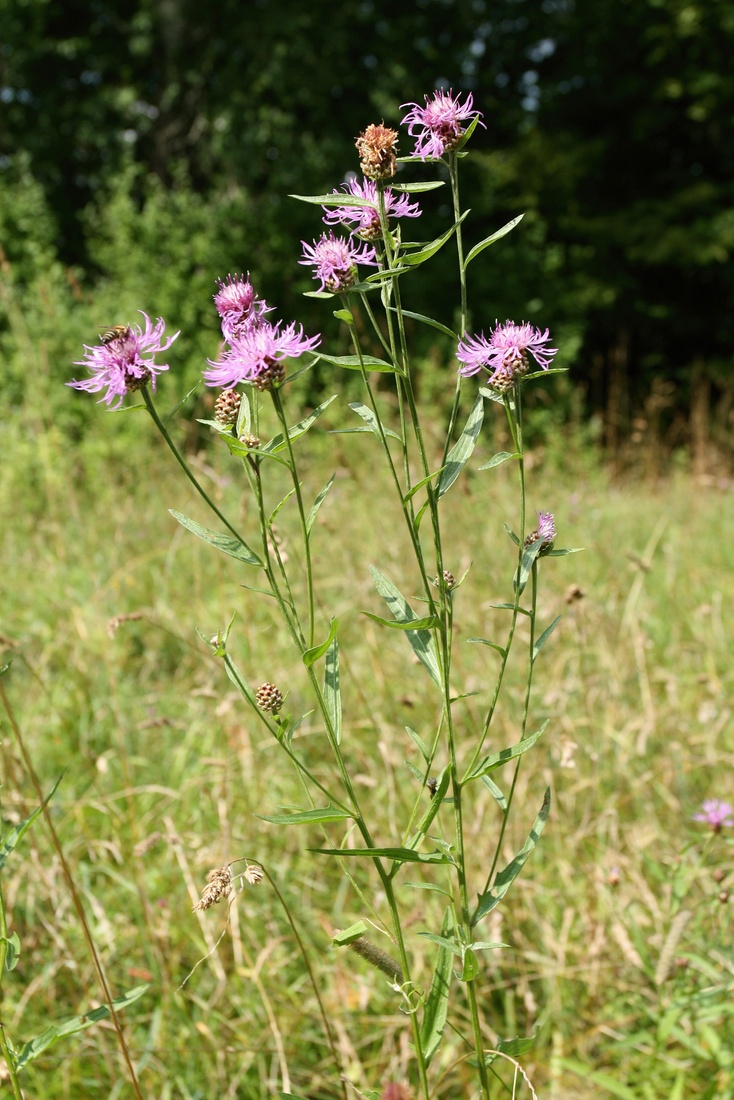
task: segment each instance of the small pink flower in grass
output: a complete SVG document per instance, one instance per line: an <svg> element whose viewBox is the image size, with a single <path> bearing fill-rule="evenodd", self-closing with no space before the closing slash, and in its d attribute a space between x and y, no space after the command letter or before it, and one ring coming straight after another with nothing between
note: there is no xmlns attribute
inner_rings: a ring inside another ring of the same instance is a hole
<svg viewBox="0 0 734 1100"><path fill-rule="evenodd" d="M152 357L167 350L178 336L179 332L164 339L165 323L160 317L154 326L145 312L140 311L145 323L144 331L139 325L117 326L104 336L99 346L85 346L85 359L74 364L86 367L90 372L90 377L84 380L67 383L71 387L93 393L107 390L99 400L113 409L119 408L126 394L140 389L149 383L155 391L157 373L168 369L168 364L157 364Z"/></svg>
<svg viewBox="0 0 734 1100"><path fill-rule="evenodd" d="M258 325L245 330L231 339L230 346L224 350L217 361L208 361L213 369L203 372L207 385L228 389L242 382L250 382L263 389L280 382L284 376L283 360L298 357L305 352L313 350L321 341L320 335L310 338L304 337L303 328L292 323L281 330L282 321L275 325L262 320Z"/></svg>
<svg viewBox="0 0 734 1100"><path fill-rule="evenodd" d="M303 240L303 258L298 262L302 265L312 265L314 269L314 278L320 281L320 290L327 290L334 293L347 289L355 284L358 263L377 267L377 261L374 249L365 243L359 248L352 239L338 238L329 230L310 246Z"/></svg>
<svg viewBox="0 0 734 1100"><path fill-rule="evenodd" d="M402 120L402 125L407 125L409 134L417 139L413 155L425 160L438 158L455 148L464 131L461 124L474 118L481 118L481 113L473 109L473 97L469 93L464 104L460 103L460 96L453 97L452 92L438 89L431 98L425 95L426 103L425 107L421 107L416 103L407 103L400 106L412 108Z"/></svg>
<svg viewBox="0 0 734 1100"><path fill-rule="evenodd" d="M373 240L382 236L379 212L379 202L377 186L373 180L366 180L362 183L353 177L344 187L349 195L369 200L370 206L345 206L330 208L324 207L324 222L329 225L342 224L364 239ZM385 209L387 217L417 217L421 215L419 204L410 202L409 196L405 194L396 196L391 187L384 190ZM335 188L334 194L340 194Z"/></svg>
<svg viewBox="0 0 734 1100"><path fill-rule="evenodd" d="M719 833L723 827L734 826L734 807L728 802L716 799L712 799L702 802L702 813L693 815L693 820L706 823L714 833Z"/></svg>
<svg viewBox="0 0 734 1100"><path fill-rule="evenodd" d="M214 296L215 305L221 320L223 334L228 341L245 328L257 323L263 315L271 309L265 302L258 298L249 279L242 276L229 274L225 280L217 279L219 290Z"/></svg>
<svg viewBox="0 0 734 1100"><path fill-rule="evenodd" d="M538 516L538 523L536 529L531 532L525 539L524 545L529 546L541 539L542 543L540 550L540 554L551 548L556 536L556 531L553 513L540 511L536 513Z"/></svg>
<svg viewBox="0 0 734 1100"><path fill-rule="evenodd" d="M488 340L484 335L468 337L458 343L457 358L463 364L458 373L466 377L476 374L483 368L491 372L489 382L499 388L505 388L529 370L529 355L531 355L542 369L548 369L558 349L547 346L550 340L548 328L544 332L528 323L516 324L509 321L496 325Z"/></svg>

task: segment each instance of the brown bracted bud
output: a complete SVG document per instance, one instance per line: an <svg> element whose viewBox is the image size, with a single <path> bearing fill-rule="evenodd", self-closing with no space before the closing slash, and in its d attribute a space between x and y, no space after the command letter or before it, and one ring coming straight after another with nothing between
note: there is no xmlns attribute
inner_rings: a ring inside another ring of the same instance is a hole
<svg viewBox="0 0 734 1100"><path fill-rule="evenodd" d="M285 377L285 367L282 361L273 359L269 359L267 364L253 380L256 387L261 391L277 388L283 381Z"/></svg>
<svg viewBox="0 0 734 1100"><path fill-rule="evenodd" d="M193 907L193 911L206 910L228 896L231 890L232 882L232 874L229 866L212 869L207 875L207 884L203 890L200 899Z"/></svg>
<svg viewBox="0 0 734 1100"><path fill-rule="evenodd" d="M261 710L275 714L279 712L282 706L284 699L283 695L277 687L271 683L265 681L258 689L256 695L256 703Z"/></svg>
<svg viewBox="0 0 734 1100"><path fill-rule="evenodd" d="M395 174L396 168L397 144L398 132L382 125L371 124L366 129L356 140L355 144L360 156L360 167L367 178L375 180L392 178Z"/></svg>
<svg viewBox="0 0 734 1100"><path fill-rule="evenodd" d="M226 389L221 392L218 397L215 404L215 419L220 423L224 425L232 425L236 423L241 403L241 394L236 389Z"/></svg>

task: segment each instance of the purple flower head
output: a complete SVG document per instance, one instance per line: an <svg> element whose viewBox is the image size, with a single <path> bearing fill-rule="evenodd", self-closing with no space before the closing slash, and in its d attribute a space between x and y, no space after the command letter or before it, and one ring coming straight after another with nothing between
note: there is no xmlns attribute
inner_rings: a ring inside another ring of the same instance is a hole
<svg viewBox="0 0 734 1100"><path fill-rule="evenodd" d="M455 148L464 131L460 123L476 118L481 118L481 113L474 110L472 94L468 94L466 103L462 105L459 96L453 97L452 92L439 89L435 91L432 97L425 96L426 104L424 108L415 103L407 103L400 106L412 108L402 120L402 124L407 125L409 134L417 138L413 156L419 156L422 160L438 158Z"/></svg>
<svg viewBox="0 0 734 1100"><path fill-rule="evenodd" d="M321 339L320 335L310 338L304 337L303 328L292 323L281 330L282 321L274 325L263 320L257 325L246 329L232 339L217 361L208 361L213 369L203 372L207 385L228 389L242 382L251 382L263 389L275 382L280 382L284 376L282 361L288 358L296 358L317 346Z"/></svg>
<svg viewBox="0 0 734 1100"><path fill-rule="evenodd" d="M488 341L483 334L460 341L457 350L457 357L463 365L458 373L467 377L476 374L483 368L492 372L488 381L499 388L505 388L529 370L529 353L542 368L547 370L558 349L547 347L550 339L548 328L544 332L528 323L517 324L508 321L501 325L497 323Z"/></svg>
<svg viewBox="0 0 734 1100"><path fill-rule="evenodd" d="M324 207L324 222L328 225L343 224L365 240L374 240L382 236L379 213L379 202L376 182L367 179L361 184L357 178L353 178L343 187L349 195L369 200L370 206L346 206L330 208ZM384 190L385 209L387 217L418 217L422 213L418 203L411 203L408 195L395 196L391 187ZM335 188L334 194L340 194Z"/></svg>
<svg viewBox="0 0 734 1100"><path fill-rule="evenodd" d="M165 322L159 317L154 327L146 314L140 311L145 321L144 332L139 325L118 326L103 335L100 345L90 346L84 345L85 351L84 359L74 364L88 368L92 376L82 381L75 380L67 384L74 388L96 393L106 388L106 393L99 399L114 409L119 408L126 393L137 390L150 383L155 391L156 373L168 369L168 364L155 364L153 357L167 350L178 336L179 331L164 340Z"/></svg>
<svg viewBox="0 0 734 1100"><path fill-rule="evenodd" d="M712 799L702 802L702 813L693 815L693 820L706 823L714 833L719 833L724 826L729 827L734 825L734 808L730 803L716 799Z"/></svg>
<svg viewBox="0 0 734 1100"><path fill-rule="evenodd" d="M529 546L535 543L539 540L543 540L539 553L542 555L551 548L556 536L556 531L553 514L549 512L541 512L536 513L538 516L538 523L537 528L527 535L524 541L524 546Z"/></svg>
<svg viewBox="0 0 734 1100"><path fill-rule="evenodd" d="M225 280L217 279L219 290L214 296L215 307L221 319L223 335L229 340L246 328L258 323L262 316L271 309L265 302L258 298L250 282L249 273L246 279L242 276L229 274Z"/></svg>
<svg viewBox="0 0 734 1100"><path fill-rule="evenodd" d="M350 288L356 282L356 267L358 263L377 266L377 261L374 249L365 243L359 249L351 239L338 238L330 230L311 245L302 240L304 258L298 263L314 266L314 278L320 281L320 290L327 290L334 293Z"/></svg>

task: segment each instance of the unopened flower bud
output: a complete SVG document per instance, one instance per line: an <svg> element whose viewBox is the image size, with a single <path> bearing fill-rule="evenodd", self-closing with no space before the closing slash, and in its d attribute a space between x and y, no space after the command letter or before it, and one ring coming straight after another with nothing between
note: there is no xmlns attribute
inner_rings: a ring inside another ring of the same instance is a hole
<svg viewBox="0 0 734 1100"><path fill-rule="evenodd" d="M226 389L221 392L216 401L215 406L215 419L220 423L224 425L231 425L236 423L241 403L241 394L236 389Z"/></svg>
<svg viewBox="0 0 734 1100"><path fill-rule="evenodd" d="M279 712L282 706L284 699L283 695L277 687L271 683L265 681L258 689L256 695L256 703L261 710L275 714Z"/></svg>
<svg viewBox="0 0 734 1100"><path fill-rule="evenodd" d="M355 144L360 156L360 166L363 173L369 180L392 178L395 174L396 166L398 132L382 125L370 124L356 140Z"/></svg>

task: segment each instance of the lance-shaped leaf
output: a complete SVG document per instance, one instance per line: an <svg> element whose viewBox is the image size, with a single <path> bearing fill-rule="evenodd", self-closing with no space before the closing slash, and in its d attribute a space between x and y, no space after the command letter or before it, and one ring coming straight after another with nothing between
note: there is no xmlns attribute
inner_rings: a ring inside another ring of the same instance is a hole
<svg viewBox="0 0 734 1100"><path fill-rule="evenodd" d="M491 889L478 897L478 904L472 922L472 926L482 919L495 908L506 894L510 886L521 870L538 841L547 821L551 803L551 791L547 788L543 803L527 839L521 850L505 868L497 874Z"/></svg>
<svg viewBox="0 0 734 1100"><path fill-rule="evenodd" d="M305 651L302 658L303 662L306 667L311 667L319 658L325 654L336 637L338 626L338 620L332 617L329 633L327 639L319 645Z"/></svg>
<svg viewBox="0 0 734 1100"><path fill-rule="evenodd" d="M505 451L497 452L489 461L478 468L480 471L496 467L497 466L508 460L520 458L522 456L517 452L512 453Z"/></svg>
<svg viewBox="0 0 734 1100"><path fill-rule="evenodd" d="M326 822L332 822L344 819L350 819L353 815L330 804L326 807L284 814L270 815L254 815L259 818L270 823L287 825L296 824L314 824Z"/></svg>
<svg viewBox="0 0 734 1100"><path fill-rule="evenodd" d="M308 431L325 410L337 396L336 394L330 397L299 422L288 429L288 436L291 441L297 439ZM279 433L261 448L259 453L266 455L273 455L285 448L286 444L284 433Z"/></svg>
<svg viewBox="0 0 734 1100"><path fill-rule="evenodd" d="M389 628L403 631L433 629L440 625L440 621L437 616L427 616L403 622L387 619L362 609L361 613L379 624Z"/></svg>
<svg viewBox="0 0 734 1100"><path fill-rule="evenodd" d="M453 950L451 946L440 945L429 994L426 1000L420 1028L421 1046L427 1065L439 1046L447 1019L449 995L452 971ZM454 928L451 906L445 912L441 932L444 939L451 945L451 934Z"/></svg>
<svg viewBox="0 0 734 1100"><path fill-rule="evenodd" d="M412 486L405 495L403 499L404 504L408 502L417 492L432 480L446 468L442 467L441 469L428 475Z"/></svg>
<svg viewBox="0 0 734 1100"><path fill-rule="evenodd" d="M424 182L397 184L391 185L391 189L395 192L404 193L416 193L425 192L445 186L445 181L428 181ZM397 158L400 160L415 159L413 158Z"/></svg>
<svg viewBox="0 0 734 1100"><path fill-rule="evenodd" d="M420 853L407 847L377 847L352 849L340 848L311 848L307 850L315 853L343 857L367 858L372 859L380 857L392 859L398 864L410 862L437 864L449 864L454 862L449 854L438 850L428 853Z"/></svg>
<svg viewBox="0 0 734 1100"><path fill-rule="evenodd" d="M519 577L517 569L513 581L517 586L519 595L523 592L525 588L534 564L543 545L543 538L536 540L528 546L523 549L519 570Z"/></svg>
<svg viewBox="0 0 734 1100"><path fill-rule="evenodd" d="M10 854L48 803L60 784L62 776L61 775L42 804L34 809L28 817L10 830L4 839L0 848L0 872L4 866Z"/></svg>
<svg viewBox="0 0 734 1100"><path fill-rule="evenodd" d="M421 622L419 618L396 587L375 567L371 565L370 570L377 590L387 603L397 623ZM411 647L438 687L442 687L441 675L434 638L427 629L414 628L407 630L406 635Z"/></svg>
<svg viewBox="0 0 734 1100"><path fill-rule="evenodd" d="M406 731L418 748L425 761L428 762L430 758L430 751L423 740L418 733L409 726L405 726Z"/></svg>
<svg viewBox="0 0 734 1100"><path fill-rule="evenodd" d="M468 267L469 263L485 249L495 242L503 237L516 227L522 219L524 215L520 214L503 226L493 234L480 242L471 249L464 262L464 270Z"/></svg>
<svg viewBox="0 0 734 1100"><path fill-rule="evenodd" d="M430 801L422 817L408 841L407 846L414 849L421 843L440 808L448 789L450 778L449 770L445 767L436 779L437 786L433 789Z"/></svg>
<svg viewBox="0 0 734 1100"><path fill-rule="evenodd" d="M170 508L169 513L184 527L201 539L224 553L248 564L258 566L262 566L262 561L243 540L230 534L225 535L211 530L194 520Z"/></svg>
<svg viewBox="0 0 734 1100"><path fill-rule="evenodd" d="M374 201L363 197L353 195L347 192L343 192L335 193L333 192L326 195L315 195L309 196L294 194L289 195L288 197L311 204L315 204L330 207L352 206L359 207L374 207Z"/></svg>
<svg viewBox="0 0 734 1100"><path fill-rule="evenodd" d="M549 723L549 719L543 723L539 729L532 734L522 739L514 745L498 752L487 756L482 760L463 777L462 784L474 779L478 778L503 765L510 760L520 756L526 752L539 740Z"/></svg>
<svg viewBox="0 0 734 1100"><path fill-rule="evenodd" d="M318 495L312 507L306 520L306 530L309 535L317 515L324 501L334 482L336 474L333 474Z"/></svg>
<svg viewBox="0 0 734 1100"><path fill-rule="evenodd" d="M537 640L533 648L532 661L534 662L548 639L558 624L561 620L561 616L557 616L553 621L543 632Z"/></svg>
<svg viewBox="0 0 734 1100"><path fill-rule="evenodd" d="M87 1029L110 1015L110 1007L106 1004L93 1009L81 1016L74 1017L61 1024L53 1024L36 1037L23 1044L15 1053L14 1061L16 1070L22 1069L60 1039ZM149 986L143 985L130 990L111 1002L116 1012L130 1005L145 993Z"/></svg>
<svg viewBox="0 0 734 1100"><path fill-rule="evenodd" d="M470 211L466 210L461 216L458 221L451 226L447 231L438 238L421 248L418 252L408 253L402 253L400 257L400 262L405 265L412 266L416 266L424 262L429 259L443 247L466 217Z"/></svg>
<svg viewBox="0 0 734 1100"><path fill-rule="evenodd" d="M458 343L459 337L455 332L440 322L428 316L406 310L401 310L402 316L421 322L441 332L451 338L454 343ZM398 312L396 307L389 307L392 312Z"/></svg>
<svg viewBox="0 0 734 1100"><path fill-rule="evenodd" d="M372 409L360 402L350 402L349 406L365 423L381 442L382 438L379 424L376 416ZM401 438L397 433L383 425L382 430L385 435L400 440ZM358 431L366 429L352 429L352 431Z"/></svg>
<svg viewBox="0 0 734 1100"><path fill-rule="evenodd" d="M390 373L399 372L397 367L393 364L372 356L366 355L361 356L354 355L338 356L330 356L321 354L321 359L333 365L352 370L359 370L363 367L368 371L376 371Z"/></svg>
<svg viewBox="0 0 734 1100"><path fill-rule="evenodd" d="M444 469L438 487L438 497L443 496L455 481L474 450L483 421L484 411L484 398L478 394L461 435L448 454Z"/></svg>
<svg viewBox="0 0 734 1100"><path fill-rule="evenodd" d="M340 687L338 643L336 635L326 651L324 682L324 700L336 743L340 744L342 725L342 711Z"/></svg>

